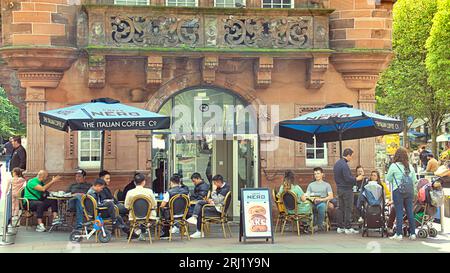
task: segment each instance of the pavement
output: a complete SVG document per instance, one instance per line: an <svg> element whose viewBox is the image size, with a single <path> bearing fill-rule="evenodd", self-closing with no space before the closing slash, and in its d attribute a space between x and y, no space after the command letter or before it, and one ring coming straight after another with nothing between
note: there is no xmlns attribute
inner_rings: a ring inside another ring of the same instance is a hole
<svg viewBox="0 0 450 273"><path fill-rule="evenodd" d="M214 226L209 237L201 239L181 240L177 234L172 241L159 240L152 243L133 240L128 244L125 236L118 239L114 238L107 244L95 243L95 238L79 243L69 242L69 232L59 231L41 233L35 232L33 226L26 231L25 227L20 227L15 238L15 244L7 246L0 247L0 253L21 253L25 252L42 253L132 253L140 252L147 253L157 252L164 253L200 253L204 252L215 253L433 253L450 252L450 234L439 234L436 238L420 239L413 241L405 239L401 241L395 241L385 238L380 238L378 233L373 233L374 237L364 238L360 235L352 235L338 234L334 231L314 234L303 234L299 237L291 231L285 232L282 236L279 232L275 234L275 244L262 240L249 240L245 243L240 243L238 239L238 227L235 222L232 226L233 237L224 239L219 226ZM439 231L439 225L436 226Z"/></svg>

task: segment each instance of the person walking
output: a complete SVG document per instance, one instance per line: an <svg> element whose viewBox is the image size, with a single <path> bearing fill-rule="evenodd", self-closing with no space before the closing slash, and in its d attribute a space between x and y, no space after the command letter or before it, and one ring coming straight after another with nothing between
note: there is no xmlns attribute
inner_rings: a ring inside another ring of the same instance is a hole
<svg viewBox="0 0 450 273"><path fill-rule="evenodd" d="M12 142L12 146L13 144L14 149L10 163L9 169L11 170L17 167L23 170L26 170L26 157L27 157L25 148L22 146L21 141L21 137L19 136L14 136Z"/></svg>
<svg viewBox="0 0 450 273"><path fill-rule="evenodd" d="M5 159L5 167L7 172L11 172L9 171L13 169L10 168L10 163L14 149L12 142L13 142L13 137L10 137L8 142L4 144L4 153L6 158Z"/></svg>
<svg viewBox="0 0 450 273"><path fill-rule="evenodd" d="M408 237L412 240L416 240L415 229L415 220L413 210L413 203L417 181L416 174L412 165L409 161L408 153L405 148L401 147L396 152L394 156L393 163L390 167L386 176L386 180L391 184L393 190L392 193L392 197L395 209L396 223L396 233L389 239L402 240L402 228L397 227L402 227L403 221L403 215L404 207L408 219L410 236Z"/></svg>
<svg viewBox="0 0 450 273"><path fill-rule="evenodd" d="M360 175L355 178L352 174L348 164L352 159L353 154L353 150L349 148L344 149L342 156L344 156L336 162L333 168L335 183L336 181L338 200L339 198L339 209L343 217L339 219L337 233L354 234L360 233L356 230L351 227L352 218L352 214L354 199L353 186L357 185L357 181L362 181L364 177Z"/></svg>

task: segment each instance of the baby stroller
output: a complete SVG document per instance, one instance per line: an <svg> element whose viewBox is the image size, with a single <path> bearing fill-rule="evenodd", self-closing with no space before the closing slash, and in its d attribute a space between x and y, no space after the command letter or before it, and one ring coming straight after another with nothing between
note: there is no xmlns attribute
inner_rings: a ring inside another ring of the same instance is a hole
<svg viewBox="0 0 450 273"><path fill-rule="evenodd" d="M439 208L442 204L444 199L441 182L438 178L431 183L427 183L421 186L418 191L417 199L414 206L414 216L418 229L417 235L419 238L436 237L437 235L437 230L433 227L434 217L436 214L438 206Z"/></svg>
<svg viewBox="0 0 450 273"><path fill-rule="evenodd" d="M375 181L370 181L365 185L363 186L361 194L358 200L358 205L361 209L363 218L363 223L361 229L362 233L362 237L369 236L369 230L374 230L380 232L381 237L383 237L386 231L385 210L385 206L384 191L382 186Z"/></svg>

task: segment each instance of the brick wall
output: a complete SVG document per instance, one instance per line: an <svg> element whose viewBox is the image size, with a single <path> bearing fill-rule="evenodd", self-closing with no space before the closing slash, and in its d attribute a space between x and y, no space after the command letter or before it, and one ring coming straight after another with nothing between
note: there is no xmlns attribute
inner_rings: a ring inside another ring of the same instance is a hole
<svg viewBox="0 0 450 273"><path fill-rule="evenodd" d="M75 45L76 37L76 6L68 5L67 0L29 0L27 1L20 1L12 2L14 5L8 6L9 10L3 12L10 21L10 27L7 32L2 35L7 38L5 44L16 46L19 45L38 45L49 46L53 45L66 46L71 46Z"/></svg>
<svg viewBox="0 0 450 273"><path fill-rule="evenodd" d="M374 0L362 0L338 1L334 0L331 4L336 10L330 17L330 46L333 48L359 48L382 49L391 49L392 45L391 43L392 15L391 13L392 3L388 3Z"/></svg>

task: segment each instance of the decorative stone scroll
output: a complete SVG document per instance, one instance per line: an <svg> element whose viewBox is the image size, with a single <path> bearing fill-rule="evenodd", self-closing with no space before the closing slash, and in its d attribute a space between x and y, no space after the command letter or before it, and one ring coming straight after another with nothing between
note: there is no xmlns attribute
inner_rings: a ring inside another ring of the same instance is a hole
<svg viewBox="0 0 450 273"><path fill-rule="evenodd" d="M200 21L199 17L193 16L157 15L141 16L137 15L127 16L111 16L112 38L113 43L117 45L136 46L150 46L173 47L188 46L195 47L199 42L200 36L199 31L200 25Z"/></svg>
<svg viewBox="0 0 450 273"><path fill-rule="evenodd" d="M311 47L312 31L312 18L307 16L303 17L261 18L257 17L253 18L249 17L241 18L239 17L229 16L223 19L223 38L222 45L233 47L275 48L307 48Z"/></svg>

